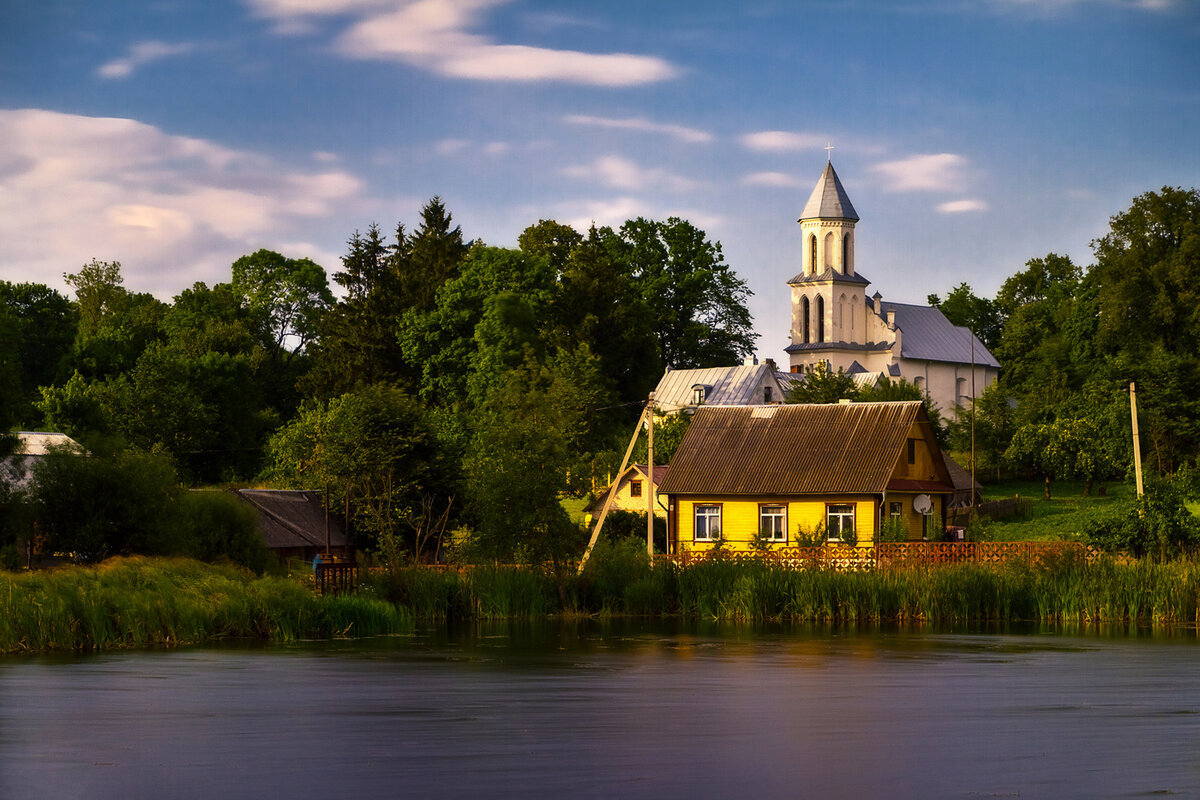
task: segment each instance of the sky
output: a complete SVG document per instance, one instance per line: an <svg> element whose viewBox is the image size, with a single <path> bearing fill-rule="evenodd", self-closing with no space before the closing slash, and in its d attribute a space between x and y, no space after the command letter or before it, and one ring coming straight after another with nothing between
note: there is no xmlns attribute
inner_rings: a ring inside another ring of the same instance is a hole
<svg viewBox="0 0 1200 800"><path fill-rule="evenodd" d="M683 217L721 243L727 262L748 285L761 356L784 361L791 305L786 281L800 270L799 213L830 157L857 211L856 268L888 301L919 302L964 282L987 297L1030 259L1055 251L1090 265L1090 244L1137 195L1169 186L1200 187L1200 3L1193 0L742 0L556 0L0 0L0 280L42 282L66 292L62 277L94 259L121 262L126 287L168 300L197 281L228 282L233 260L263 247L318 261L332 275L351 235L375 222L388 232L402 221L411 231L428 199L440 196L467 238L506 247L538 220L618 226L629 218Z"/></svg>

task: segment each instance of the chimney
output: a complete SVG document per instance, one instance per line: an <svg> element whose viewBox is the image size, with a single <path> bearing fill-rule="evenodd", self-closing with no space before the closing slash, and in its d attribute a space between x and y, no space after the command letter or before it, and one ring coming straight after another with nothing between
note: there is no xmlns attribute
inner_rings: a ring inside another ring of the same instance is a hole
<svg viewBox="0 0 1200 800"><path fill-rule="evenodd" d="M895 330L896 326L895 319L895 310L887 310L887 324L890 330Z"/></svg>
<svg viewBox="0 0 1200 800"><path fill-rule="evenodd" d="M743 365L748 366L754 366L758 364L758 361L756 356L751 355L744 357Z"/></svg>
<svg viewBox="0 0 1200 800"><path fill-rule="evenodd" d="M771 358L767 358L763 360L765 365L771 372L778 372L778 369L775 360Z"/></svg>

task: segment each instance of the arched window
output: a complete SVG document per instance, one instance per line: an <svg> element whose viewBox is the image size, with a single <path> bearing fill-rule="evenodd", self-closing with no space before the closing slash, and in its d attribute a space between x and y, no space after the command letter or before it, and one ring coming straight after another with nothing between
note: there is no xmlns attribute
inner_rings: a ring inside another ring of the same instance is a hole
<svg viewBox="0 0 1200 800"><path fill-rule="evenodd" d="M817 239L814 233L810 238L809 244L810 246L810 259L809 270L810 274L816 274L817 268Z"/></svg>
<svg viewBox="0 0 1200 800"><path fill-rule="evenodd" d="M825 312L823 296L817 296L817 342L825 342Z"/></svg>
<svg viewBox="0 0 1200 800"><path fill-rule="evenodd" d="M835 241L833 231L826 233L824 251L825 269L833 268L834 246Z"/></svg>
<svg viewBox="0 0 1200 800"><path fill-rule="evenodd" d="M837 311L837 318L835 328L836 335L839 341L845 341L846 317L846 297L843 293L839 299Z"/></svg>
<svg viewBox="0 0 1200 800"><path fill-rule="evenodd" d="M925 392L925 378L922 376L916 376L913 380L913 384L917 389L923 393Z"/></svg>
<svg viewBox="0 0 1200 800"><path fill-rule="evenodd" d="M808 297L803 297L801 301L801 318L802 316L801 326L803 337L803 343L811 343L810 314L810 302Z"/></svg>
<svg viewBox="0 0 1200 800"><path fill-rule="evenodd" d="M958 377L956 383L956 404L963 407L967 402L971 400L967 383L967 379L963 377Z"/></svg>
<svg viewBox="0 0 1200 800"><path fill-rule="evenodd" d="M842 245L842 257L843 271L848 274L853 274L850 252L850 233L846 233L843 238Z"/></svg>

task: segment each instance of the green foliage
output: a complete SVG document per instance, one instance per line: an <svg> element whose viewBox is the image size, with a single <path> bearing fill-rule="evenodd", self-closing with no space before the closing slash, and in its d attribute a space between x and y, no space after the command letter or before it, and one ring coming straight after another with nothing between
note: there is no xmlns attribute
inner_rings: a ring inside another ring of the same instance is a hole
<svg viewBox="0 0 1200 800"><path fill-rule="evenodd" d="M291 488L330 488L333 506L340 507L350 492L352 515L351 528L371 546L384 534L396 536L408 520L420 513L422 497L446 495L447 480L438 441L420 406L401 390L382 385L368 386L322 403L309 403L301 408L298 416L272 436L268 447L271 459L269 477L274 483Z"/></svg>
<svg viewBox="0 0 1200 800"><path fill-rule="evenodd" d="M1200 545L1200 521L1185 506L1191 493L1182 480L1153 480L1146 487L1144 497L1132 498L1105 507L1103 511L1094 513L1084 531L1089 542L1109 551L1127 553L1138 557L1148 557L1161 561L1175 557Z"/></svg>
<svg viewBox="0 0 1200 800"><path fill-rule="evenodd" d="M124 554L166 555L185 553L187 545L171 522L179 491L176 475L169 461L161 455L125 451L111 458L89 457L67 452L56 452L45 456L35 468L31 500L46 553L73 553L85 561L95 561L111 555Z"/></svg>
<svg viewBox="0 0 1200 800"><path fill-rule="evenodd" d="M103 650L127 647L174 646L228 638L254 638L286 641L321 636L370 635L411 631L413 618L405 611L387 603L362 597L320 597L301 584L277 578L253 578L238 568L205 565L195 561L135 558L110 560L97 567L76 567L19 575L0 575L0 652L60 650Z"/></svg>
<svg viewBox="0 0 1200 800"><path fill-rule="evenodd" d="M875 538L877 543L894 543L903 542L908 540L908 530L902 519L890 517L881 524Z"/></svg>
<svg viewBox="0 0 1200 800"><path fill-rule="evenodd" d="M233 263L231 289L242 299L250 313L266 320L266 328L277 353L286 348L299 352L315 337L320 316L334 303L324 268L308 259L290 259L272 251L261 249L252 254L241 257Z"/></svg>
<svg viewBox="0 0 1200 800"><path fill-rule="evenodd" d="M260 575L268 564L268 552L258 528L255 511L230 493L207 491L194 491L181 493L176 508L176 522L186 553L195 558L210 562L227 559Z"/></svg>
<svg viewBox="0 0 1200 800"><path fill-rule="evenodd" d="M928 294L927 301L929 305L939 308L949 321L955 325L970 328L986 347L990 350L999 344L1003 325L1000 310L996 301L976 296L969 285L964 282L955 287L943 300L936 294Z"/></svg>
<svg viewBox="0 0 1200 800"><path fill-rule="evenodd" d="M31 427L38 423L33 403L39 398L38 387L50 385L63 377L75 337L76 314L69 301L55 290L41 284L0 282L0 429L6 429L15 422Z"/></svg>
<svg viewBox="0 0 1200 800"><path fill-rule="evenodd" d="M789 403L806 403L819 404L836 403L843 399L852 400L859 399L859 390L852 376L847 375L841 367L834 374L826 361L820 361L815 365L805 366L804 379L793 383L785 394L785 401Z"/></svg>
<svg viewBox="0 0 1200 800"><path fill-rule="evenodd" d="M693 418L691 414L660 414L655 411L654 426L654 458L656 465L669 464L688 429ZM648 457L647 447L648 442L646 437L641 437L638 442L631 456L632 463L646 464Z"/></svg>

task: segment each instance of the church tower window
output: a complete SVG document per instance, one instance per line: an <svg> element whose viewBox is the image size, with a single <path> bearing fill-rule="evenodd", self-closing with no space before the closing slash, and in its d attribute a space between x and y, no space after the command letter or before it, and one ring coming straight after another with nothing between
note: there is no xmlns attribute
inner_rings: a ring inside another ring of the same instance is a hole
<svg viewBox="0 0 1200 800"><path fill-rule="evenodd" d="M825 334L825 312L823 296L817 296L817 341L822 342L826 341Z"/></svg>
<svg viewBox="0 0 1200 800"><path fill-rule="evenodd" d="M810 299L806 296L801 299L801 318L802 316L801 326L803 338L803 342L807 344L811 342L811 332L810 323L811 319L810 310Z"/></svg>
<svg viewBox="0 0 1200 800"><path fill-rule="evenodd" d="M810 259L809 270L810 274L816 274L817 270L817 239L814 233L810 238Z"/></svg>
<svg viewBox="0 0 1200 800"><path fill-rule="evenodd" d="M833 261L834 253L834 245L835 239L832 231L826 234L824 251L825 261L825 268L829 269L834 267Z"/></svg>
<svg viewBox="0 0 1200 800"><path fill-rule="evenodd" d="M849 274L853 274L850 251L850 233L846 233L843 238L842 243L842 256L843 272Z"/></svg>

